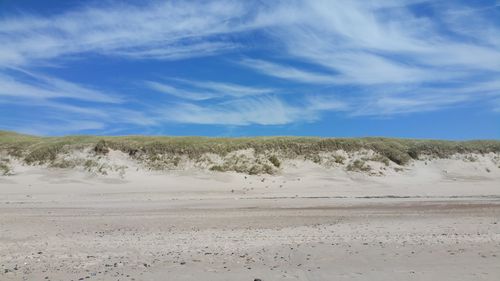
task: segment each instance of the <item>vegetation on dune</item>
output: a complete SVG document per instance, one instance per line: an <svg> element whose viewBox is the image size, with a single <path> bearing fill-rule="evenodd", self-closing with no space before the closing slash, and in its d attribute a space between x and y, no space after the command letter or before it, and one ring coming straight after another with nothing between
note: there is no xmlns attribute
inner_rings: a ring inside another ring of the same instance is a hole
<svg viewBox="0 0 500 281"><path fill-rule="evenodd" d="M320 154L338 151L343 151L350 153L361 151L373 151L376 156L362 161L377 161L388 165L392 162L398 165L405 165L413 159L418 159L422 157L445 158L457 153L475 153L482 154L491 152L500 153L500 141L467 141L463 142L447 141L380 138L326 138L304 137L272 137L236 138L180 137L130 136L113 137L89 136L39 137L0 131L0 151L10 156L21 160L28 164L49 164L72 165L71 163L57 162L58 156L74 150L89 148L97 155L104 156L111 150L121 151L140 162L145 163L153 169L161 169L178 166L182 159L188 159L198 161L205 161L211 170L218 171L234 171L246 173L272 173L281 167L283 159L293 159L298 158L310 160L317 163L323 162ZM230 153L244 150L252 150L255 157L247 160L243 155L235 156ZM208 154L215 155L224 158L221 163L212 163L203 158ZM367 166L357 162L349 163L351 170L366 170ZM345 157L336 154L331 162L344 165Z"/></svg>
<svg viewBox="0 0 500 281"><path fill-rule="evenodd" d="M9 168L8 161L3 159L1 160L0 161L0 175L9 175L11 171L10 166Z"/></svg>
<svg viewBox="0 0 500 281"><path fill-rule="evenodd" d="M109 148L107 146L106 141L102 140L99 140L95 146L94 148L94 152L97 154L101 154L104 155L108 153L109 153Z"/></svg>
<svg viewBox="0 0 500 281"><path fill-rule="evenodd" d="M365 157L361 160L368 161L380 162L382 163L386 165L384 166L389 166L390 164L390 160L386 156L378 154L378 155L373 156L368 158L369 157Z"/></svg>
<svg viewBox="0 0 500 281"><path fill-rule="evenodd" d="M367 172L372 170L372 169L370 165L366 164L366 162L362 160L358 159L356 159L345 168L349 171L363 172Z"/></svg>
<svg viewBox="0 0 500 281"><path fill-rule="evenodd" d="M267 159L277 168L279 168L281 164L281 163L276 155L272 155Z"/></svg>

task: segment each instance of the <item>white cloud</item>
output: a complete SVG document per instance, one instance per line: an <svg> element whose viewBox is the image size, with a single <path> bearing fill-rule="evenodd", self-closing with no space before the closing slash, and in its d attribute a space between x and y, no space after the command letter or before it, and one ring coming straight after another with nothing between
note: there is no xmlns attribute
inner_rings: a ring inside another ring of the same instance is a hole
<svg viewBox="0 0 500 281"><path fill-rule="evenodd" d="M350 110L350 105L336 96L331 95L325 96L326 95L319 96L321 95L311 96L306 97L305 103L305 109L309 111L318 111L316 112L325 111L346 111Z"/></svg>
<svg viewBox="0 0 500 281"><path fill-rule="evenodd" d="M227 0L214 2L198 1L189 2L185 1L153 2L141 7L122 4L115 4L102 7L88 7L49 17L42 17L34 15L13 15L0 20L0 41L4 43L0 47L0 66L19 66L32 64L36 61L53 59L90 52L106 55L140 58L174 59L212 54L237 47L232 41L224 39L220 36L244 32L256 27L250 27L251 18L248 19L245 2Z"/></svg>
<svg viewBox="0 0 500 281"><path fill-rule="evenodd" d="M236 100L219 104L201 106L187 103L179 104L166 110L163 116L168 120L181 123L204 124L233 125L248 125L252 124L265 125L276 125L287 124L302 119L301 113L300 109L289 105L276 98L259 98L253 99Z"/></svg>
<svg viewBox="0 0 500 281"><path fill-rule="evenodd" d="M242 64L267 75L297 82L336 86L350 85L357 88L340 97L351 105L352 115L388 115L434 110L489 98L487 94L497 89L493 83L480 81L495 81L500 73L500 30L490 15L485 17L484 12L493 7L465 8L454 3L432 4L434 17L416 15L409 5L430 1L334 1L313 1L295 1L277 10L276 15L286 15L284 24L267 29L268 34L281 44L288 54L287 58L325 68L333 74L319 74L308 69L278 64L270 61L244 59ZM271 10L260 17L272 21L275 16ZM357 98L349 96L355 91ZM281 58L285 55L280 53L277 57ZM407 88L413 89L409 95Z"/></svg>
<svg viewBox="0 0 500 281"><path fill-rule="evenodd" d="M177 79L177 80L196 87L203 89L207 89L215 92L220 95L226 95L236 97L240 97L256 95L271 94L277 90L271 88L255 87L246 86L232 83L226 83L210 81L203 81L181 80Z"/></svg>
<svg viewBox="0 0 500 281"><path fill-rule="evenodd" d="M445 96L438 96L426 94L420 94L422 95L410 96L396 96L392 95L369 99L360 105L362 105L349 114L353 116L389 116L399 114L404 114L433 111L458 104L470 99L464 95L454 95L453 97Z"/></svg>
<svg viewBox="0 0 500 281"><path fill-rule="evenodd" d="M47 76L30 72L17 70L6 73L0 73L0 96L26 99L43 100L58 98L67 98L84 101L104 103L118 103L123 102L121 98L84 86Z"/></svg>
<svg viewBox="0 0 500 281"><path fill-rule="evenodd" d="M11 128L7 127L8 129L21 133L41 136L52 135L59 135L80 133L84 131L90 131L101 130L106 128L106 124L103 122L80 120L71 120L67 121L61 120L53 120L49 122L41 122L37 121L33 122L29 125L24 122L20 122L20 124L16 126Z"/></svg>
<svg viewBox="0 0 500 281"><path fill-rule="evenodd" d="M308 1L296 6L302 10L302 16L297 18L295 23L274 29L270 34L284 45L292 57L323 66L338 74L335 79L331 80L331 84L344 83L358 84L409 83L420 83L461 78L466 74L473 75L474 71L500 71L500 50L475 43L467 42L456 37L445 37L431 19L416 16L404 6L367 5L365 1ZM265 73L270 74L269 67L259 67ZM305 72L291 67L292 72ZM294 75L288 75L288 79L294 80ZM285 72L285 69L279 69L278 73ZM318 82L323 83L322 78Z"/></svg>
<svg viewBox="0 0 500 281"><path fill-rule="evenodd" d="M296 68L266 61L262 60L254 59L244 59L240 61L241 64L259 71L268 75L284 79L292 80L292 81L308 83L326 84L330 84L334 83L337 79L332 75L324 74L302 70Z"/></svg>
<svg viewBox="0 0 500 281"><path fill-rule="evenodd" d="M148 87L156 91L177 97L182 99L195 100L204 100L211 99L217 97L213 93L205 92L195 92L177 88L173 86L163 83L152 81L146 81L145 84Z"/></svg>
<svg viewBox="0 0 500 281"><path fill-rule="evenodd" d="M197 81L181 79L170 79L181 85L172 85L165 82L147 81L145 83L148 87L156 91L171 95L181 99L184 99L197 101L228 97L240 97L269 94L270 94L276 91L271 88L253 87L235 84L233 83L226 83L210 81Z"/></svg>
<svg viewBox="0 0 500 281"><path fill-rule="evenodd" d="M201 43L192 42L188 45L178 45L166 46L143 50L132 49L130 50L121 50L109 52L109 55L114 56L119 56L134 59L150 59L175 60L214 55L222 52L234 50L240 47L238 44L230 42L199 42Z"/></svg>
<svg viewBox="0 0 500 281"><path fill-rule="evenodd" d="M351 108L349 115L354 116L387 116L412 113L434 111L455 106L464 105L491 100L494 103L495 98L500 96L500 83L496 80L473 83L460 82L440 88L408 85L409 86L398 87L392 91L388 90L383 87L371 89L369 94L364 94L351 100L351 104L358 105Z"/></svg>
<svg viewBox="0 0 500 281"><path fill-rule="evenodd" d="M310 98L300 104L293 105L275 97L255 97L233 100L226 102L211 104L199 105L191 103L183 103L170 105L161 113L163 120L174 122L196 124L238 125L240 126L253 124L262 125L281 125L299 122L311 122L320 118L322 112L332 110L346 110L346 104L330 100L332 99L324 100L320 97Z"/></svg>
<svg viewBox="0 0 500 281"><path fill-rule="evenodd" d="M107 93L78 84L40 74L17 69L10 69L4 73L0 73L0 106L6 107L25 108L25 110L18 109L12 118L16 119L28 118L30 122L15 121L15 126L8 127L7 123L3 125L7 129L12 129L20 132L42 134L42 135L72 133L84 130L93 130L110 129L111 126L121 124L144 126L156 125L157 121L146 112L126 108L128 100L117 95ZM30 116L35 112L37 117L35 121ZM84 103L76 106L75 101Z"/></svg>

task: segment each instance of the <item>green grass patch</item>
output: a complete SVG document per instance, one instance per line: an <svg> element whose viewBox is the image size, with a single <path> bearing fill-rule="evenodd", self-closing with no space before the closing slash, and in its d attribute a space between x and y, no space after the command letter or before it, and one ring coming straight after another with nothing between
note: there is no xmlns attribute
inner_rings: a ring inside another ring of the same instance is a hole
<svg viewBox="0 0 500 281"><path fill-rule="evenodd" d="M4 163L3 161L1 162L0 163L0 175L5 176L10 174L11 172L11 170L7 163Z"/></svg>
<svg viewBox="0 0 500 281"><path fill-rule="evenodd" d="M356 160L355 160L346 167L347 171L362 172L367 172L372 170L371 166L367 164L366 163L365 161L358 159Z"/></svg>
<svg viewBox="0 0 500 281"><path fill-rule="evenodd" d="M276 155L272 155L267 159L277 168L279 168L281 164L280 160L278 159Z"/></svg>

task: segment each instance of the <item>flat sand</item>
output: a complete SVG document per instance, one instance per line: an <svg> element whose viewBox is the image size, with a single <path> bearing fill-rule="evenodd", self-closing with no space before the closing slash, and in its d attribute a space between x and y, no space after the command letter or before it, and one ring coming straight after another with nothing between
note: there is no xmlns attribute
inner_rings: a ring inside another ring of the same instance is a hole
<svg viewBox="0 0 500 281"><path fill-rule="evenodd" d="M353 174L340 174L311 167L300 167L276 176L248 176L240 174L181 171L166 174L144 173L130 174L125 178L93 177L73 171L42 169L27 170L18 175L0 178L0 280L303 280L500 280L500 179L498 171L483 173L457 169L428 168L423 167L400 175L377 177Z"/></svg>

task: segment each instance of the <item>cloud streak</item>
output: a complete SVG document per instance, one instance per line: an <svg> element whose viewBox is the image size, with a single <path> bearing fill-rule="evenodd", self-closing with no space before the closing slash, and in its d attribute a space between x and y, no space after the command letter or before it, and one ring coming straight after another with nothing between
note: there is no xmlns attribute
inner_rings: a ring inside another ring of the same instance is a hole
<svg viewBox="0 0 500 281"><path fill-rule="evenodd" d="M254 59L244 59L239 62L245 66L256 70L270 76L277 77L283 79L291 80L295 82L309 83L318 84L332 84L338 79L332 74L322 74L320 73L302 70L297 68L270 62L262 60Z"/></svg>
<svg viewBox="0 0 500 281"><path fill-rule="evenodd" d="M165 82L148 81L144 82L146 86L153 90L183 99L198 101L223 98L227 97L236 98L250 96L270 94L277 90L271 88L253 87L235 84L233 83L226 83L210 81L195 81L183 79L179 79L169 79L173 82L176 82L176 85Z"/></svg>
<svg viewBox="0 0 500 281"><path fill-rule="evenodd" d="M275 26L268 30L269 35L281 44L287 55L288 64L277 63L269 60L244 58L240 63L263 74L297 83L307 83L335 87L349 85L357 88L357 95L364 95L355 99L346 94L344 98L347 102L353 103L351 115L391 115L430 111L466 103L480 99L487 100L492 91L498 93L500 89L494 85L500 72L500 30L497 23L490 19L495 16L484 17L485 10L490 12L495 7L474 8L462 6L459 2L433 4L428 1L295 1L279 10L279 14L289 14L287 24ZM321 74L304 67L290 66L293 61L305 63L324 69ZM416 9L422 4L433 10L434 18L419 15ZM266 19L276 17L272 11L260 17ZM475 91L463 91L464 87ZM445 19L441 23L438 18Z"/></svg>
<svg viewBox="0 0 500 281"><path fill-rule="evenodd" d="M329 110L345 110L346 106L344 103L331 100L325 101L318 97L308 99L300 104L291 104L276 97L253 97L212 104L199 105L192 103L180 103L171 105L161 113L162 119L180 123L197 124L234 125L238 126L253 125L283 125L293 123L308 123L319 119L322 113Z"/></svg>
<svg viewBox="0 0 500 281"><path fill-rule="evenodd" d="M155 59L175 59L210 55L235 48L239 45L220 37L247 31L253 29L246 19L245 4L238 1L219 1L215 2L197 1L192 2L180 1L170 1L168 2L152 2L142 7L118 4L101 7L84 7L79 10L67 12L47 18L34 15L17 15L0 20L0 41L4 42L0 48L0 65L21 66L40 61L87 53L95 53L108 56Z"/></svg>
<svg viewBox="0 0 500 281"><path fill-rule="evenodd" d="M67 98L77 100L101 103L122 103L121 97L111 95L91 88L74 83L40 74L21 70L11 70L5 73L0 72L0 96L14 98L30 98L36 100L45 100L59 98Z"/></svg>

